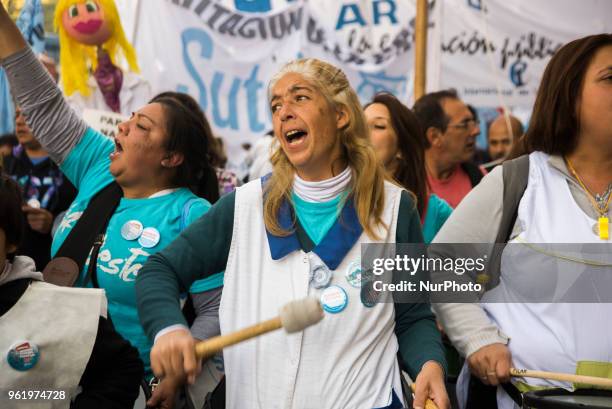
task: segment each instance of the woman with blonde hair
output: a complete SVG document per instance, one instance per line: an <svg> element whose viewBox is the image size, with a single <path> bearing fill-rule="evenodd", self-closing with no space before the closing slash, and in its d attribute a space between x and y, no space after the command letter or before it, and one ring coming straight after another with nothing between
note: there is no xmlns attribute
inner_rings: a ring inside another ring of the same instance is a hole
<svg viewBox="0 0 612 409"><path fill-rule="evenodd" d="M411 304L373 303L361 299L360 260L361 243L423 242L419 219L411 194L384 180L384 173L370 145L365 119L359 101L342 70L317 59L301 59L286 64L269 84L269 99L278 149L272 154L273 174L238 188L235 193L222 197L217 204L164 251L150 258L137 279L137 293L142 323L151 337L157 338L151 356L155 375L177 379L187 376L191 382L197 371L193 337L180 326L185 324L174 298L177 292L188 287L195 280L226 269L219 317L223 334L277 315L279 307L292 300L312 295L320 299L327 318L315 326L291 336L276 332L224 351L228 408L250 407L385 408L404 408L398 352L408 373L416 382L415 407L423 407L426 398L432 398L440 408L449 408L444 383L444 355L438 331L428 303ZM204 246L202 239L211 235L217 240Z"/></svg>

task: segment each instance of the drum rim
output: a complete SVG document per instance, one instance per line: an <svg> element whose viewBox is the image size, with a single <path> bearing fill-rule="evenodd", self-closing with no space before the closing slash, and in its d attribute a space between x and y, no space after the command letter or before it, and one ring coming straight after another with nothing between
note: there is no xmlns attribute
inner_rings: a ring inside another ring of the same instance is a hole
<svg viewBox="0 0 612 409"><path fill-rule="evenodd" d="M523 404L527 407L533 407L537 409L573 409L586 408L588 407L583 405L577 406L573 403L542 401L538 399L541 398L555 395L560 396L565 396L569 395L578 396L595 396L612 397L612 390L594 389L578 389L572 392L564 389L556 388L554 389L550 389L526 392L523 396ZM589 405L588 408L595 409L609 409L609 406L597 406Z"/></svg>

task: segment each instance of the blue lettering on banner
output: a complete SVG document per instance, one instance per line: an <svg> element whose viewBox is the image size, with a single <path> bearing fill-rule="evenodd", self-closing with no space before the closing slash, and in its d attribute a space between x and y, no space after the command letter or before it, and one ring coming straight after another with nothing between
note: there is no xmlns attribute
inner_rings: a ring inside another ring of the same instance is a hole
<svg viewBox="0 0 612 409"><path fill-rule="evenodd" d="M517 88L526 85L523 79L523 75L527 68L527 63L523 61L519 60L511 65L509 72L511 81Z"/></svg>
<svg viewBox="0 0 612 409"><path fill-rule="evenodd" d="M358 73L361 78L361 82L357 87L356 91L361 101L369 101L376 94L384 91L389 92L401 98L401 96L407 85L408 78L405 76L396 76L392 77L387 75L384 71L380 71L372 74L361 72Z"/></svg>
<svg viewBox="0 0 612 409"><path fill-rule="evenodd" d="M198 101L203 110L206 110L208 105L206 89L188 54L188 44L192 42L197 42L201 45L200 57L208 59L212 58L213 44L212 40L208 34L201 30L196 28L190 28L185 30L184 30L181 36L183 49L183 60L187 70L192 79L196 82L199 92L199 97ZM177 89L178 92L188 93L187 85L179 85Z"/></svg>
<svg viewBox="0 0 612 409"><path fill-rule="evenodd" d="M263 81L258 81L259 65L254 65L248 78L244 79L235 76L231 81L231 86L228 94L222 93L222 86L226 77L225 73L217 71L213 72L210 90L212 113L211 118L214 125L220 129L229 128L235 130L240 129L239 118L239 107L238 103L240 92L243 88L247 98L240 98L245 101L250 131L256 133L262 132L266 127L265 122L261 122L259 114L260 92L264 87ZM183 61L187 71L195 83L198 89L198 102L204 111L207 111L209 98L207 88L189 54L188 50L191 43L197 43L200 47L198 56L204 59L212 60L214 44L211 37L205 31L195 28L188 28L181 33ZM187 85L179 84L177 88L179 92L190 93ZM223 116L221 108L223 101L227 101L227 116Z"/></svg>
<svg viewBox="0 0 612 409"><path fill-rule="evenodd" d="M230 127L231 129L238 130L237 105L237 95L241 84L241 80L237 78L233 80L229 97L221 96L221 99L228 99L228 118L222 118L220 111L220 90L225 74L217 72L214 73L212 84L212 101L213 119L215 124L222 128Z"/></svg>
<svg viewBox="0 0 612 409"><path fill-rule="evenodd" d="M362 16L358 4L346 4L342 6L338 20L336 26L336 30L340 30L345 25L357 23L361 26L365 26L366 25L365 21ZM353 17L349 21L347 15L350 10Z"/></svg>
<svg viewBox="0 0 612 409"><path fill-rule="evenodd" d="M358 4L346 4L341 7L335 30L341 30L346 25L357 24L363 27L367 25ZM372 5L373 25L380 25L383 16L388 18L391 24L397 24L396 9L395 0L373 0Z"/></svg>
<svg viewBox="0 0 612 409"><path fill-rule="evenodd" d="M374 24L376 25L380 24L381 17L386 15L389 19L390 23L394 25L397 24L397 19L395 15L396 5L394 1L388 0L375 0L373 3L373 12ZM384 13L380 6L384 5L388 5L388 8Z"/></svg>
<svg viewBox="0 0 612 409"><path fill-rule="evenodd" d="M272 9L270 0L235 0L235 6L237 10L249 12L266 12Z"/></svg>
<svg viewBox="0 0 612 409"><path fill-rule="evenodd" d="M258 121L258 90L265 86L262 82L257 80L257 76L259 69L259 65L256 65L253 69L249 78L243 83L247 91L247 101L249 124L251 131L258 132L262 132L265 128L265 124Z"/></svg>

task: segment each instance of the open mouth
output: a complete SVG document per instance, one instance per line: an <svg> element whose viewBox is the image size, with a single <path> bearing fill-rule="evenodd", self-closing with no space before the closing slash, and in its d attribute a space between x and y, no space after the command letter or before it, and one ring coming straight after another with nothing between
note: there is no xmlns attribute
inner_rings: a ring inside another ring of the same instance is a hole
<svg viewBox="0 0 612 409"><path fill-rule="evenodd" d="M110 154L111 159L114 159L118 157L123 151L122 145L119 142L115 137L114 141L115 145L115 150Z"/></svg>
<svg viewBox="0 0 612 409"><path fill-rule="evenodd" d="M86 22L80 22L74 25L74 29L80 33L83 34L93 34L99 29L103 22L101 19L92 19Z"/></svg>
<svg viewBox="0 0 612 409"><path fill-rule="evenodd" d="M290 146L296 145L300 143L306 138L307 134L307 132L303 130L299 129L295 129L288 131L285 133L285 137L287 141Z"/></svg>

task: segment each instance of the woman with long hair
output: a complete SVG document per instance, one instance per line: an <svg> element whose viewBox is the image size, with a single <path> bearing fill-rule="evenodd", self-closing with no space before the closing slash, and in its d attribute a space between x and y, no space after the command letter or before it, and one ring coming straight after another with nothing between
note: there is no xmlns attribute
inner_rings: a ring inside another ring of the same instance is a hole
<svg viewBox="0 0 612 409"><path fill-rule="evenodd" d="M513 174L506 174L506 165L494 169L455 210L434 241L442 243L493 243L500 240L509 243L503 250L496 285L483 295L482 302L434 304L437 315L453 343L466 359L467 364L458 383L458 396L470 408L489 402L486 407L515 408L511 385L497 386L510 381L510 367L545 371L609 377L610 359L611 332L608 318L612 312L610 301L610 202L612 195L612 34L598 34L572 41L559 49L547 65L539 87L528 130L515 149L515 160L507 163L517 165ZM513 377L512 383L520 392L557 387L572 390L577 386L566 382ZM502 221L511 212L504 198L516 193L520 199L515 213L515 221L505 229ZM520 174L521 162L526 175L521 182L510 177ZM550 243L567 243L553 248Z"/></svg>
<svg viewBox="0 0 612 409"><path fill-rule="evenodd" d="M431 192L428 185L425 167L425 150L428 146L428 142L416 116L410 109L399 101L394 95L387 93L379 93L365 106L364 110L370 130L370 136L375 152L390 176L403 187L415 194L417 206L421 219L425 243L430 243L451 213L452 209L445 201Z"/></svg>
<svg viewBox="0 0 612 409"><path fill-rule="evenodd" d="M291 300L311 296L319 298L327 315L321 323L291 337L278 332L224 350L228 408L258 407L397 408L404 407L397 351L416 386L415 406L423 407L426 398L432 398L440 408L449 408L444 383L444 355L438 330L427 303L373 303L361 296L361 245L368 243L422 243L419 219L412 195L385 180L385 173L370 145L366 122L357 97L342 70L317 59L302 59L287 63L269 84L269 99L278 147L271 157L274 170L270 177L252 181L220 199L213 208L166 249L150 259L137 279L137 291L142 321L151 337L157 338L150 358L157 376L193 380L198 368L194 353L194 341L189 332L175 327L184 323L174 300L178 293L195 280L226 269L220 311L221 333L227 333L276 315L280 307ZM216 239L212 245L204 244L203 238L212 234Z"/></svg>

